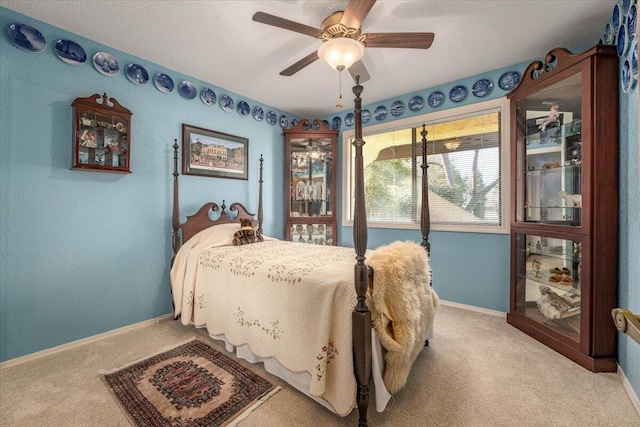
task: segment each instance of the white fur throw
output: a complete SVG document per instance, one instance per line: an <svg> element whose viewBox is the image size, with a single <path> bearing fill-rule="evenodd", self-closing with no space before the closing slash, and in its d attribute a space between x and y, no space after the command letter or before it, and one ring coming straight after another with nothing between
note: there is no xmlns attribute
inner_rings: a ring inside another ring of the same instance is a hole
<svg viewBox="0 0 640 427"><path fill-rule="evenodd" d="M378 248L370 256L366 262L374 269L373 289L368 290L367 303L372 315L372 324L379 341L387 351L385 355L385 371L383 377L385 385L390 393L396 393L405 385L412 365L423 347L433 321L438 302L437 294L430 286L431 272L427 256L423 247L414 242L397 242Z"/></svg>

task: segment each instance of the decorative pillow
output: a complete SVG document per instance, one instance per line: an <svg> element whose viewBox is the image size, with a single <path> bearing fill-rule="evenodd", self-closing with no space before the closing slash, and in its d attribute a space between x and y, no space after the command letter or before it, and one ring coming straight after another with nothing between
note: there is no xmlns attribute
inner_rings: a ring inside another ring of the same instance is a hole
<svg viewBox="0 0 640 427"><path fill-rule="evenodd" d="M240 230L235 232L233 236L233 245L237 246L259 242L262 242L264 239L260 232L254 227L252 221L249 219L242 219L241 222L241 226Z"/></svg>

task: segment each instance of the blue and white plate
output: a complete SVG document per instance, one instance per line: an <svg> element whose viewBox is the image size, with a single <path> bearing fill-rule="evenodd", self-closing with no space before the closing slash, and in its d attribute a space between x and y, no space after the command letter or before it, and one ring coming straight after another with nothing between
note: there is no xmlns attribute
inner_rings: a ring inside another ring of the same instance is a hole
<svg viewBox="0 0 640 427"><path fill-rule="evenodd" d="M232 98L227 95L222 95L219 102L220 107L226 112L232 112L234 109L235 104Z"/></svg>
<svg viewBox="0 0 640 427"><path fill-rule="evenodd" d="M289 124L288 118L284 115L281 115L279 119L279 121L281 128L288 128Z"/></svg>
<svg viewBox="0 0 640 427"><path fill-rule="evenodd" d="M112 55L108 53L104 52L97 52L93 57L93 64L97 71L104 75L109 76L114 76L118 74L120 70L118 62L116 58Z"/></svg>
<svg viewBox="0 0 640 427"><path fill-rule="evenodd" d="M435 91L430 94L427 101L430 106L435 108L441 105L442 105L446 98L443 92L437 91Z"/></svg>
<svg viewBox="0 0 640 427"><path fill-rule="evenodd" d="M386 107L382 106L378 106L375 110L374 112L374 116L376 120L380 121L385 119L388 113L388 111Z"/></svg>
<svg viewBox="0 0 640 427"><path fill-rule="evenodd" d="M515 71L509 71L502 74L500 78L498 83L500 88L504 90L510 90L516 87L520 81L521 76L519 72Z"/></svg>
<svg viewBox="0 0 640 427"><path fill-rule="evenodd" d="M154 76L153 82L156 88L160 91L164 93L169 93L173 91L174 87L174 83L171 77L163 73L159 73Z"/></svg>
<svg viewBox="0 0 640 427"><path fill-rule="evenodd" d="M361 115L361 119L363 124L368 122L371 118L371 112L367 109L363 109Z"/></svg>
<svg viewBox="0 0 640 427"><path fill-rule="evenodd" d="M638 79L638 52L637 45L635 45L633 51L631 61L631 70L633 78L637 81Z"/></svg>
<svg viewBox="0 0 640 427"><path fill-rule="evenodd" d="M630 42L636 38L637 34L637 7L634 3L630 8L627 17L627 33L629 41Z"/></svg>
<svg viewBox="0 0 640 427"><path fill-rule="evenodd" d="M624 18L621 16L620 5L616 4L613 9L611 22L612 24L612 28L613 34L617 34L621 23L621 18Z"/></svg>
<svg viewBox="0 0 640 427"><path fill-rule="evenodd" d="M349 127L353 126L355 121L355 117L353 113L347 113L344 119L344 122L345 126Z"/></svg>
<svg viewBox="0 0 640 427"><path fill-rule="evenodd" d="M275 112L271 111L269 111L266 116L266 121L271 125L275 125L275 124L277 121L277 116Z"/></svg>
<svg viewBox="0 0 640 427"><path fill-rule="evenodd" d="M392 115L396 117L401 115L403 114L405 110L405 106L403 102L399 101L394 101L396 102L393 102L390 108L390 111Z"/></svg>
<svg viewBox="0 0 640 427"><path fill-rule="evenodd" d="M46 40L40 31L26 24L11 24L8 28L8 35L11 41L19 48L27 52L38 53L44 51L47 45Z"/></svg>
<svg viewBox="0 0 640 427"><path fill-rule="evenodd" d="M86 62L87 56L85 50L77 43L71 40L61 39L56 41L54 48L56 55L63 61L68 64L76 66L81 65Z"/></svg>
<svg viewBox="0 0 640 427"><path fill-rule="evenodd" d="M632 0L622 0L621 7L622 5L622 7L621 11L623 15L626 15L628 13Z"/></svg>
<svg viewBox="0 0 640 427"><path fill-rule="evenodd" d="M619 27L617 38L617 45L616 43L618 56L623 56L628 46L628 42L626 30L626 26L622 23Z"/></svg>
<svg viewBox="0 0 640 427"><path fill-rule="evenodd" d="M461 102L465 100L468 94L468 91L466 87L461 85L457 85L451 89L450 94L449 92L449 97L451 101L457 103Z"/></svg>
<svg viewBox="0 0 640 427"><path fill-rule="evenodd" d="M630 89L631 85L631 67L630 63L628 59L626 59L621 69L621 86L624 93L628 93Z"/></svg>
<svg viewBox="0 0 640 427"><path fill-rule="evenodd" d="M613 44L613 33L610 22L605 25L605 29L603 35L603 41L605 45Z"/></svg>
<svg viewBox="0 0 640 427"><path fill-rule="evenodd" d="M147 70L142 66L138 64L132 63L127 65L126 70L125 68L127 78L133 83L137 85L142 85L148 83L149 77Z"/></svg>
<svg viewBox="0 0 640 427"><path fill-rule="evenodd" d="M264 118L264 111L260 106L256 106L253 110L253 118L257 121L262 121Z"/></svg>
<svg viewBox="0 0 640 427"><path fill-rule="evenodd" d="M494 86L491 80L485 78L480 80L476 81L472 87L472 92L474 96L482 98L488 95L492 92Z"/></svg>
<svg viewBox="0 0 640 427"><path fill-rule="evenodd" d="M238 104L237 108L237 112L242 116L246 116L250 114L251 113L251 109L249 105L246 101L240 101Z"/></svg>
<svg viewBox="0 0 640 427"><path fill-rule="evenodd" d="M298 120L294 119L292 119L291 124L292 129L293 127L297 126L298 122Z"/></svg>
<svg viewBox="0 0 640 427"><path fill-rule="evenodd" d="M331 128L335 130L339 130L341 126L342 122L341 118L337 116L335 116L332 120L331 124Z"/></svg>
<svg viewBox="0 0 640 427"><path fill-rule="evenodd" d="M212 106L216 103L217 99L217 97L215 93L212 89L208 88L204 88L201 92L200 94L200 98L205 105Z"/></svg>
<svg viewBox="0 0 640 427"><path fill-rule="evenodd" d="M424 99L420 96L414 96L409 100L408 105L408 107L410 111L415 112L420 110L424 107L425 103Z"/></svg>
<svg viewBox="0 0 640 427"><path fill-rule="evenodd" d="M194 99L197 95L197 90L193 84L189 81L188 80L184 80L179 83L178 87L178 91L180 95L184 98L189 100Z"/></svg>

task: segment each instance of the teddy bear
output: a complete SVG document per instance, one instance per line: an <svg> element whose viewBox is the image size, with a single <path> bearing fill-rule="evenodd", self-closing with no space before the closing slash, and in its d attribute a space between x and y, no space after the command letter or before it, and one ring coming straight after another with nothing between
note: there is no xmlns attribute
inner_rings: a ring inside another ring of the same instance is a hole
<svg viewBox="0 0 640 427"><path fill-rule="evenodd" d="M256 229L253 225L253 221L250 219L242 219L240 223L241 227L240 230L235 232L233 239L233 245L238 246L252 243L261 242L264 240L259 230Z"/></svg>

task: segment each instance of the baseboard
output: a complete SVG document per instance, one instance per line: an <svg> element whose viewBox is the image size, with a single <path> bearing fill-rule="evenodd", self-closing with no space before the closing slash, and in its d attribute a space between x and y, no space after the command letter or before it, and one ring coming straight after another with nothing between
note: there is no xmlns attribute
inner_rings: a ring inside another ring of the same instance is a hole
<svg viewBox="0 0 640 427"><path fill-rule="evenodd" d="M0 363L0 369L6 368L47 356L82 345L100 340L104 338L120 334L126 332L165 322L173 319L173 314L168 314L161 316L123 327L119 328L103 333L67 343L47 349L9 360Z"/></svg>
<svg viewBox="0 0 640 427"><path fill-rule="evenodd" d="M504 318L506 317L506 313L494 310L479 307L475 306L458 303L450 301L443 300L439 300L440 304L453 307L491 315Z"/></svg>
<svg viewBox="0 0 640 427"><path fill-rule="evenodd" d="M640 417L640 400L635 392L632 387L622 369L618 363L617 370L618 374L623 385L631 401L631 402Z"/></svg>

